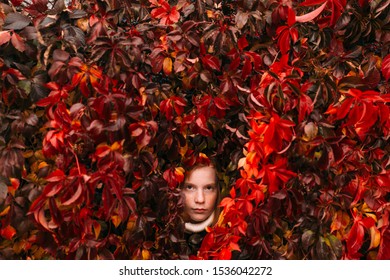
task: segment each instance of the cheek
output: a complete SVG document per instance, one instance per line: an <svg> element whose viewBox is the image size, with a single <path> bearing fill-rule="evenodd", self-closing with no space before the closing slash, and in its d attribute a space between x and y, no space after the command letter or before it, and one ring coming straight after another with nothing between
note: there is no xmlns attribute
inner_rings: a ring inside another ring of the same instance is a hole
<svg viewBox="0 0 390 280"><path fill-rule="evenodd" d="M191 204L191 195L189 194L185 194L184 197L184 206L185 208L189 208Z"/></svg>
<svg viewBox="0 0 390 280"><path fill-rule="evenodd" d="M217 198L217 194L215 193L211 193L213 194L210 194L208 198L208 202L210 206L214 206L216 202Z"/></svg>

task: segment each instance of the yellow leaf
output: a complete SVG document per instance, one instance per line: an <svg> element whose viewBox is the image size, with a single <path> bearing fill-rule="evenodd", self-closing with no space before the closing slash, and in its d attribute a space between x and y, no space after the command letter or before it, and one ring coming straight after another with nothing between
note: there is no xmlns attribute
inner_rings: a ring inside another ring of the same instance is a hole
<svg viewBox="0 0 390 280"><path fill-rule="evenodd" d="M166 75L170 75L172 72L172 59L170 57L166 57L163 62L163 70Z"/></svg>
<svg viewBox="0 0 390 280"><path fill-rule="evenodd" d="M145 249L143 249L142 252L142 256L143 260L149 260L151 257L151 255L149 251Z"/></svg>
<svg viewBox="0 0 390 280"><path fill-rule="evenodd" d="M8 206L0 213L0 217L7 215L10 209L10 206Z"/></svg>
<svg viewBox="0 0 390 280"><path fill-rule="evenodd" d="M327 246L330 247L331 247L331 244L329 239L325 237L324 236L324 241Z"/></svg>
<svg viewBox="0 0 390 280"><path fill-rule="evenodd" d="M212 10L208 10L206 11L207 17L211 19L211 18L215 18L215 15L213 11Z"/></svg>
<svg viewBox="0 0 390 280"><path fill-rule="evenodd" d="M221 213L217 221L216 225L220 227L222 227L225 221L224 220L225 215L224 212L221 212Z"/></svg>
<svg viewBox="0 0 390 280"><path fill-rule="evenodd" d="M183 147L180 147L179 152L182 157L184 157L188 150L188 144L186 143L187 144Z"/></svg>
<svg viewBox="0 0 390 280"><path fill-rule="evenodd" d="M31 150L29 150L24 152L23 153L23 157L25 158L29 158L33 156L34 154L35 153Z"/></svg>
<svg viewBox="0 0 390 280"><path fill-rule="evenodd" d="M35 152L34 155L38 160L44 160L45 158L43 154L42 150L39 150Z"/></svg>
<svg viewBox="0 0 390 280"><path fill-rule="evenodd" d="M350 219L349 214L339 210L334 216L333 219L331 226L331 232L337 231L340 230L344 230L348 225L350 221Z"/></svg>
<svg viewBox="0 0 390 280"><path fill-rule="evenodd" d="M122 147L122 143L121 143L117 141L118 142L113 143L111 147L112 152L113 151L120 150Z"/></svg>
<svg viewBox="0 0 390 280"><path fill-rule="evenodd" d="M370 228L370 230L371 240L369 250L375 248L379 246L381 238L381 235L378 229L374 226Z"/></svg>

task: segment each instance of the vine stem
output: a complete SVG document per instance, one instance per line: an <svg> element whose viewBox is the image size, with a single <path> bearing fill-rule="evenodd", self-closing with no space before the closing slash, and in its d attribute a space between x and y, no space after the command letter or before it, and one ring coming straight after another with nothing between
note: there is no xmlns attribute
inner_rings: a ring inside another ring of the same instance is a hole
<svg viewBox="0 0 390 280"><path fill-rule="evenodd" d="M80 166L77 154L75 153L73 145L70 144L71 148L71 150L70 148L72 154L74 155L76 162L76 163L78 170L79 175L82 175Z"/></svg>

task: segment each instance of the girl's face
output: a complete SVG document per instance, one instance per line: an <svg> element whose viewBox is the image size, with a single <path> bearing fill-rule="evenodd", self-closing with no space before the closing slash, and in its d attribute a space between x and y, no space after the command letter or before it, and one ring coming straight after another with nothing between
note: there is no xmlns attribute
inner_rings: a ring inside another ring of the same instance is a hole
<svg viewBox="0 0 390 280"><path fill-rule="evenodd" d="M184 194L184 214L193 222L201 222L207 219L211 215L215 208L218 192L216 181L216 172L214 167L210 166L204 166L193 169L190 173L186 178L184 182L184 186L182 190L182 194Z"/></svg>

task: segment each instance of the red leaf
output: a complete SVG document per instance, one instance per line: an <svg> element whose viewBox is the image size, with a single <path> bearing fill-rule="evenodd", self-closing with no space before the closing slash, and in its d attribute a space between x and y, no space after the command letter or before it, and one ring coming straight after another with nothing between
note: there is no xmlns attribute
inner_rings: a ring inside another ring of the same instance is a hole
<svg viewBox="0 0 390 280"><path fill-rule="evenodd" d="M43 208L40 208L36 210L35 209L34 214L35 220L46 229L49 231L51 231L49 227L48 223L45 216L45 212Z"/></svg>
<svg viewBox="0 0 390 280"><path fill-rule="evenodd" d="M11 0L11 2L14 6L18 6L22 4L24 1L25 0Z"/></svg>
<svg viewBox="0 0 390 280"><path fill-rule="evenodd" d="M299 100L299 105L298 122L300 123L313 111L314 107L313 101L312 100L308 95L302 94L301 93Z"/></svg>
<svg viewBox="0 0 390 280"><path fill-rule="evenodd" d="M125 197L124 200L130 210L134 213L136 212L137 206L135 199L131 197Z"/></svg>
<svg viewBox="0 0 390 280"><path fill-rule="evenodd" d="M50 183L48 184L47 184L44 190L44 193L46 197L50 197L54 196L58 193L64 188L64 184L60 183Z"/></svg>
<svg viewBox="0 0 390 280"><path fill-rule="evenodd" d="M173 106L178 116L181 116L183 114L185 106L187 105L187 103L185 99L181 97L177 97L175 96L170 98L173 100Z"/></svg>
<svg viewBox="0 0 390 280"><path fill-rule="evenodd" d="M242 79L244 80L248 77L252 70L252 65L250 60L247 56L245 59L244 65L242 71Z"/></svg>
<svg viewBox="0 0 390 280"><path fill-rule="evenodd" d="M241 62L241 58L239 56L235 58L234 58L230 64L229 66L229 70L234 70L238 68Z"/></svg>
<svg viewBox="0 0 390 280"><path fill-rule="evenodd" d="M262 63L262 59L260 55L257 53L250 51L246 52L245 51L245 55L249 57L250 57L251 61L252 63L253 61L254 69L256 70L260 70L260 67Z"/></svg>
<svg viewBox="0 0 390 280"><path fill-rule="evenodd" d="M223 198L220 204L220 206L224 208L224 211L225 213L229 211L231 207L235 206L235 199L228 197L224 197L226 198Z"/></svg>
<svg viewBox="0 0 390 280"><path fill-rule="evenodd" d="M62 181L66 178L65 174L62 170L58 169L54 171L50 174L48 176L46 179L48 182L57 182Z"/></svg>
<svg viewBox="0 0 390 280"><path fill-rule="evenodd" d="M239 49L242 50L246 48L248 45L249 47L249 44L245 36L244 36L239 39L238 40L237 44Z"/></svg>
<svg viewBox="0 0 390 280"><path fill-rule="evenodd" d="M62 222L62 218L61 213L59 210L57 206L56 199L52 197L52 198L49 199L49 205L50 211L52 218L52 220L55 224L57 226Z"/></svg>
<svg viewBox="0 0 390 280"><path fill-rule="evenodd" d="M378 252L377 259L382 260L389 260L390 258L390 228L387 226L382 232L382 234L380 242L380 246Z"/></svg>
<svg viewBox="0 0 390 280"><path fill-rule="evenodd" d="M293 128L295 125L295 123L285 119L280 118L276 113L273 113L271 118L268 124L264 124L263 129L264 127L264 144L270 146L274 150L279 152L284 149L283 141L287 141L288 143L292 140L293 136Z"/></svg>
<svg viewBox="0 0 390 280"><path fill-rule="evenodd" d="M346 6L346 0L308 0L300 4L302 6L314 6L320 4L329 4L331 8L330 25L333 26L337 21L341 15L341 13L344 9Z"/></svg>
<svg viewBox="0 0 390 280"><path fill-rule="evenodd" d="M131 136L135 137L136 141L139 146L139 148L142 148L149 144L151 140L155 135L158 129L158 124L154 121L149 121L147 122L143 121L139 121L141 122L131 124L129 125L129 129L131 133Z"/></svg>
<svg viewBox="0 0 390 280"><path fill-rule="evenodd" d="M167 120L170 121L173 119L173 108L172 103L170 99L166 99L166 100L161 101L160 106L160 112L164 114Z"/></svg>
<svg viewBox="0 0 390 280"><path fill-rule="evenodd" d="M177 10L176 6L171 7L169 3L164 0L161 0L157 2L160 7L156 8L151 11L151 15L153 18L160 19L160 24L166 25L170 25L175 23L179 21L180 17L180 13ZM153 5L157 5L157 3L153 3Z"/></svg>
<svg viewBox="0 0 390 280"><path fill-rule="evenodd" d="M368 229L374 226L375 226L375 220L371 217L365 217L367 218L363 218L361 222L361 223L364 227Z"/></svg>
<svg viewBox="0 0 390 280"><path fill-rule="evenodd" d="M290 43L289 36L288 27L286 26L281 26L277 28L276 33L278 35L278 39L277 44L280 50L281 50L283 54L287 53L290 47Z"/></svg>
<svg viewBox="0 0 390 280"><path fill-rule="evenodd" d="M300 6L312 6L324 3L325 2L327 2L327 0L306 0L306 1L300 4Z"/></svg>
<svg viewBox="0 0 390 280"><path fill-rule="evenodd" d="M387 82L390 78L390 54L389 54L383 59L381 68L382 72L383 75Z"/></svg>
<svg viewBox="0 0 390 280"><path fill-rule="evenodd" d="M358 251L361 247L363 243L364 233L364 227L359 222L355 221L348 235L346 242L348 253L348 255L352 258L357 258L359 254L358 255Z"/></svg>
<svg viewBox="0 0 390 280"><path fill-rule="evenodd" d="M205 115L199 115L195 122L198 129L197 129L199 133L205 136L212 136L212 132L208 129L206 122L207 123Z"/></svg>
<svg viewBox="0 0 390 280"><path fill-rule="evenodd" d="M231 249L229 248L225 248L223 249L222 249L218 256L218 259L221 260L230 260L232 256Z"/></svg>
<svg viewBox="0 0 390 280"><path fill-rule="evenodd" d="M13 33L12 37L11 38L12 45L19 51L22 52L24 52L26 48L25 44L23 40L17 33Z"/></svg>
<svg viewBox="0 0 390 280"><path fill-rule="evenodd" d="M214 103L217 108L224 111L224 110L229 109L229 106L225 100L219 97L215 97L214 99Z"/></svg>
<svg viewBox="0 0 390 280"><path fill-rule="evenodd" d="M218 58L209 54L206 55L201 58L201 59L203 63L206 67L211 68L213 70L220 71L221 66L220 62Z"/></svg>
<svg viewBox="0 0 390 280"><path fill-rule="evenodd" d="M291 27L294 23L295 25L296 19L296 15L294 9L293 9L289 7L288 10L288 17L287 22L288 20L288 26Z"/></svg>
<svg viewBox="0 0 390 280"><path fill-rule="evenodd" d="M344 119L348 113L349 113L351 109L351 105L353 104L353 99L346 99L338 109L337 108L337 113L336 113L338 121L339 120Z"/></svg>
<svg viewBox="0 0 390 280"><path fill-rule="evenodd" d="M296 16L296 21L299 22L307 22L312 20L322 13L322 12L327 4L327 2L324 2L320 7L313 11L307 14L300 16Z"/></svg>
<svg viewBox="0 0 390 280"><path fill-rule="evenodd" d="M0 45L2 45L9 42L11 38L10 32L8 31L0 31Z"/></svg>
<svg viewBox="0 0 390 280"><path fill-rule="evenodd" d="M63 205L67 206L72 204L78 199L79 199L82 193L83 188L81 184L79 184L78 183L77 188L73 195L67 200L63 202L62 201L62 206Z"/></svg>
<svg viewBox="0 0 390 280"><path fill-rule="evenodd" d="M287 158L280 158L273 164L268 164L264 165L259 174L259 177L263 177L263 183L269 185L269 191L271 194L280 189L288 181L292 178L297 176L297 174L289 170L287 166Z"/></svg>
<svg viewBox="0 0 390 280"><path fill-rule="evenodd" d="M4 239L12 240L12 238L16 235L16 231L15 228L10 225L9 225L4 228L0 229L0 233L1 237L6 238Z"/></svg>
<svg viewBox="0 0 390 280"><path fill-rule="evenodd" d="M163 176L164 180L168 182L168 186L173 189L177 187L180 183L184 181L184 169L181 167L177 167L175 168L171 168L166 170L163 174Z"/></svg>

